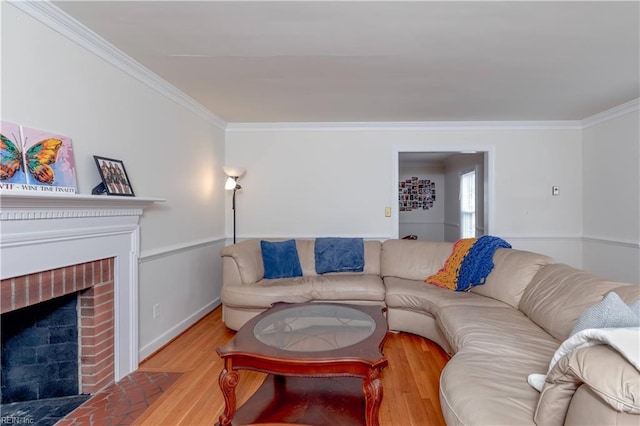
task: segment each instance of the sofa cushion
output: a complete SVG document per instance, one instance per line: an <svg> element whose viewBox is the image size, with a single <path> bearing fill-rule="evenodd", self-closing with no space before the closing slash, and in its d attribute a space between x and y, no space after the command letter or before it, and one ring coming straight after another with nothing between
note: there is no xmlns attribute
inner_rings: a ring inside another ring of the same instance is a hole
<svg viewBox="0 0 640 426"><path fill-rule="evenodd" d="M441 308L437 320L451 347L458 351L468 348L478 353L494 354L498 357L507 356L520 356L525 352L536 359L544 359L543 370L547 369L550 360L560 343L534 323L521 312L505 304L501 306L469 306L461 305L449 306Z"/></svg>
<svg viewBox="0 0 640 426"><path fill-rule="evenodd" d="M302 276L302 271L298 255L295 241L293 239L279 242L260 241L261 252L264 266L264 278L270 279L281 278L286 278Z"/></svg>
<svg viewBox="0 0 640 426"><path fill-rule="evenodd" d="M541 267L548 264L553 263L553 258L544 255L521 250L500 248L493 255L494 268L488 276L484 285L473 287L470 291L478 294L499 300L517 308L524 290Z"/></svg>
<svg viewBox="0 0 640 426"><path fill-rule="evenodd" d="M620 286L620 283L610 282L578 269L562 264L551 264L543 267L534 277L531 283L526 287L518 308L537 324L558 340L563 341L569 337L577 320L586 309L601 300L606 293Z"/></svg>
<svg viewBox="0 0 640 426"><path fill-rule="evenodd" d="M414 280L423 281L426 277L435 273L442 267L451 253L454 244L450 242L437 242L417 240L390 239L382 242L381 265L381 275L384 277L396 277Z"/></svg>
<svg viewBox="0 0 640 426"><path fill-rule="evenodd" d="M385 296L384 284L378 275L352 274L337 275L305 276L292 278L272 279L264 279L251 285L235 286L223 286L221 296L227 306L247 308L269 308L274 303L278 302L299 303L313 301L326 301L373 302L382 304Z"/></svg>
<svg viewBox="0 0 640 426"><path fill-rule="evenodd" d="M544 368L548 360L536 352L532 354L524 350L518 356L495 353L485 353L467 350L462 350L449 361L442 372L440 379L440 398L443 414L447 425L516 425L521 426L528 425L535 426L533 417L539 393L527 384L527 371L531 368Z"/></svg>
<svg viewBox="0 0 640 426"><path fill-rule="evenodd" d="M382 279L378 275L366 274L332 274L312 277L306 277L304 281L310 285L311 289L310 295L313 300L332 301L361 301L384 302L385 290Z"/></svg>
<svg viewBox="0 0 640 426"><path fill-rule="evenodd" d="M315 268L314 249L315 241L312 239L296 239L296 245L303 273L303 276L316 275Z"/></svg>
<svg viewBox="0 0 640 426"><path fill-rule="evenodd" d="M626 304L632 304L636 302L640 301L640 285L636 284L625 284L617 287L613 290L617 293Z"/></svg>
<svg viewBox="0 0 640 426"><path fill-rule="evenodd" d="M245 308L270 308L272 304L277 302L300 303L311 301L311 284L302 277L290 278L261 280L258 283L247 285L223 286L221 292L221 298L226 306Z"/></svg>
<svg viewBox="0 0 640 426"><path fill-rule="evenodd" d="M505 304L496 300L478 295L468 292L455 292L442 288L424 283L422 280L411 280L394 277L386 277L384 280L386 291L385 301L389 308L398 308L426 312L433 316L437 315L442 307L452 305L466 305L505 307Z"/></svg>

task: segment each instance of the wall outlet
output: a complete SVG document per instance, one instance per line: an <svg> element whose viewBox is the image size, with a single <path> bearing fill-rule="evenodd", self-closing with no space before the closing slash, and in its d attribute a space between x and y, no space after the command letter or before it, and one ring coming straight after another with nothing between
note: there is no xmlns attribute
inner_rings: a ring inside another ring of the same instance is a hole
<svg viewBox="0 0 640 426"><path fill-rule="evenodd" d="M155 304L153 307L153 319L157 319L158 318L160 313L159 310L160 307L159 304Z"/></svg>
<svg viewBox="0 0 640 426"><path fill-rule="evenodd" d="M391 217L391 207L385 207L385 217Z"/></svg>

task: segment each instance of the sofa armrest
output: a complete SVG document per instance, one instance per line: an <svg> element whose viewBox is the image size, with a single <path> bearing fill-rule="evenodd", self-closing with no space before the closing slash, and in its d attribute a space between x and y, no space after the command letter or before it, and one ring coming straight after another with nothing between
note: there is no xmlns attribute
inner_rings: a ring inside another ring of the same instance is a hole
<svg viewBox="0 0 640 426"><path fill-rule="evenodd" d="M264 275L264 263L263 265L259 239L248 240L229 246L223 247L220 252L223 263L223 286L232 285L252 284L262 279Z"/></svg>
<svg viewBox="0 0 640 426"><path fill-rule="evenodd" d="M605 402L587 385L582 385L576 391L573 397L563 426L601 426L605 425L628 426L638 426L640 423L640 415L617 411Z"/></svg>
<svg viewBox="0 0 640 426"><path fill-rule="evenodd" d="M553 425L563 425L576 390L581 386L586 386L605 403L604 405L617 412L635 414L640 414L640 372L633 367L622 355L607 345L598 345L575 350L559 360L547 376L534 417L536 424Z"/></svg>

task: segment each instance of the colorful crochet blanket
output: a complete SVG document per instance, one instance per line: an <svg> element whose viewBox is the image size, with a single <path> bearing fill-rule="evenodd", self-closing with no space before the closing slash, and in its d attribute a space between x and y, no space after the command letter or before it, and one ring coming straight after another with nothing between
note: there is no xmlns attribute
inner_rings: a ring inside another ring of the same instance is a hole
<svg viewBox="0 0 640 426"><path fill-rule="evenodd" d="M486 278L494 267L493 260L493 255L498 248L511 248L511 245L502 239L497 237L487 235L477 238L459 239L454 245L453 250L442 269L425 279L426 283L457 291L466 291L475 286L481 285L485 283Z"/></svg>

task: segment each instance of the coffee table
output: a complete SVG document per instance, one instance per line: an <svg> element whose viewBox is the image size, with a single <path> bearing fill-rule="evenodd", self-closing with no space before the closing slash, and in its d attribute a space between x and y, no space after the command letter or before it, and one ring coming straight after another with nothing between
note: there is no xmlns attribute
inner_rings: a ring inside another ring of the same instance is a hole
<svg viewBox="0 0 640 426"><path fill-rule="evenodd" d="M384 315L385 307L326 303L303 303L299 304L277 303L270 309L248 321L227 344L215 350L225 363L219 377L219 384L225 400L225 410L218 420L221 426L231 425L280 422L320 425L352 425L357 424L378 425L378 414L383 392L380 380L381 372L388 363L381 351L389 328ZM269 373L261 387L241 407L237 409L235 390L238 384L240 369Z"/></svg>

